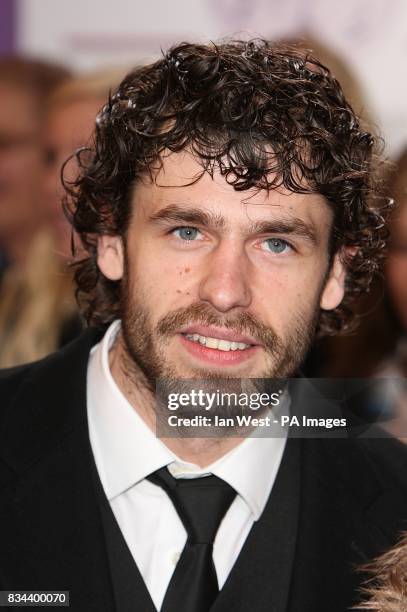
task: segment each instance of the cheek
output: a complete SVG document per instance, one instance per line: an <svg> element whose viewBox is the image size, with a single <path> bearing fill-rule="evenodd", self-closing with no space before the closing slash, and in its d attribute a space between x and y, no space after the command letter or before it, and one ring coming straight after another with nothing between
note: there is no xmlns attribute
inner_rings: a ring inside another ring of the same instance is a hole
<svg viewBox="0 0 407 612"><path fill-rule="evenodd" d="M144 255L147 249L139 248L133 251L131 260L138 263L132 266L132 291L134 295L142 295L150 310L155 313L167 314L171 310L187 306L197 299L197 278L198 272L197 267L187 263L180 264L167 257L162 257L159 252L151 251L148 256Z"/></svg>
<svg viewBox="0 0 407 612"><path fill-rule="evenodd" d="M261 293L265 295L274 303L280 303L286 307L294 308L301 303L308 303L319 290L322 273L320 266L315 265L311 262L304 261L298 262L294 265L277 267L271 269L267 274L261 273L256 275L258 278L258 283L261 288Z"/></svg>
<svg viewBox="0 0 407 612"><path fill-rule="evenodd" d="M253 280L253 311L264 323L272 326L276 331L289 330L292 323L300 318L308 318L315 308L319 296L318 289L315 285L315 275L298 273L294 274L292 270L281 270L263 277L259 277Z"/></svg>

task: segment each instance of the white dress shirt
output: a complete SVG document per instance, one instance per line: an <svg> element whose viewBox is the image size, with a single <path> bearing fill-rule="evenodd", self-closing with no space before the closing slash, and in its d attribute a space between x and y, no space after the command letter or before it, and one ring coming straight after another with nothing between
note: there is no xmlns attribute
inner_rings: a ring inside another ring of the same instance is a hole
<svg viewBox="0 0 407 612"><path fill-rule="evenodd" d="M147 475L166 465L174 477L195 477L213 474L222 479L234 488L237 494L219 527L214 543L213 557L220 589L225 582L254 523L261 516L278 472L286 441L283 429L274 437L249 437L217 461L203 469L195 465L183 462L156 437L119 389L110 372L108 355L121 323L116 320L109 328L101 342L92 349L88 366L87 389L87 404L90 440L97 468L104 490L125 540L157 609L161 607L167 587L186 540L186 531L171 501L163 489L146 480Z"/></svg>

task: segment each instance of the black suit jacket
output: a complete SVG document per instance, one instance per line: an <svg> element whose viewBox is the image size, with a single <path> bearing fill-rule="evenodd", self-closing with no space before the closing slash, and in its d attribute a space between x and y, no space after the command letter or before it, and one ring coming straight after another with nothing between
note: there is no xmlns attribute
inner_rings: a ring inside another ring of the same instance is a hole
<svg viewBox="0 0 407 612"><path fill-rule="evenodd" d="M88 330L80 338L57 353L39 362L2 372L0 378L0 590L70 590L72 610L76 612L114 612L118 610L107 546L103 515L90 445L86 411L86 373L89 350L99 337L96 331ZM275 488L279 497L270 501L260 521L256 523L214 608L214 612L232 611L237 612L344 612L354 602L361 577L354 568L394 544L401 530L407 528L407 502L406 487L407 461L405 448L393 439L294 439L288 441L283 466L297 461L297 475L284 481L281 467ZM137 602L133 609L142 612L150 612L151 607L140 576L135 581Z"/></svg>

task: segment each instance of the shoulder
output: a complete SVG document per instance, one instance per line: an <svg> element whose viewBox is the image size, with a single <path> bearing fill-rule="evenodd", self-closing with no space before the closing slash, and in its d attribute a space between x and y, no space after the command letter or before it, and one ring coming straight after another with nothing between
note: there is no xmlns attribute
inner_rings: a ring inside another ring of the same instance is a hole
<svg viewBox="0 0 407 612"><path fill-rule="evenodd" d="M407 490L407 446L397 439L385 433L377 428L373 430L373 434L368 437L355 440L354 442L369 464L375 471L379 479L388 484L393 483L398 483Z"/></svg>
<svg viewBox="0 0 407 612"><path fill-rule="evenodd" d="M369 481L374 481L383 489L394 489L407 496L407 446L378 427L370 427L362 436L343 439L330 439L322 440L325 455L329 455L329 462L334 468L339 478L344 478L348 483L353 482L356 488Z"/></svg>
<svg viewBox="0 0 407 612"><path fill-rule="evenodd" d="M369 542L381 542L380 547L389 547L395 542L398 533L407 527L407 449L402 443L380 431L370 431L370 437L325 438L304 440L303 468L304 487L315 504L321 505L326 503L329 508L339 508L348 521L354 520L364 532L369 533Z"/></svg>
<svg viewBox="0 0 407 612"><path fill-rule="evenodd" d="M76 340L62 349L39 361L16 368L0 371L0 482L8 482L11 474L21 474L57 448L70 433L79 429L86 433L86 399L87 367L90 349L103 336L103 331L89 329Z"/></svg>
<svg viewBox="0 0 407 612"><path fill-rule="evenodd" d="M0 425L4 418L10 405L12 405L19 392L36 372L48 358L39 361L12 368L2 369L0 371Z"/></svg>
<svg viewBox="0 0 407 612"><path fill-rule="evenodd" d="M7 396L8 391L14 389L20 385L26 378L38 362L26 364L21 366L3 369L0 369L0 385L1 397L4 398L5 393Z"/></svg>
<svg viewBox="0 0 407 612"><path fill-rule="evenodd" d="M55 387L62 378L70 378L74 373L79 363L86 364L89 352L94 344L98 342L103 332L93 329L88 329L75 340L61 349L40 360L16 367L0 370L0 429L7 414L19 399L23 390L25 399L31 396L25 392L29 389L33 389L32 401L39 394L45 395Z"/></svg>

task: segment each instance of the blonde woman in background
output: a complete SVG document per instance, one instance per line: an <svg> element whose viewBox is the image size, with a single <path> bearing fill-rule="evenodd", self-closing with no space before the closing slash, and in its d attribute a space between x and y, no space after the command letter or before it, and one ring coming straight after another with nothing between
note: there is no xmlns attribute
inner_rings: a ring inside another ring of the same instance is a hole
<svg viewBox="0 0 407 612"><path fill-rule="evenodd" d="M90 74L68 79L48 93L47 99L44 103L45 113L41 140L44 171L42 182L41 214L43 221L32 243L27 250L27 256L20 266L9 266L4 276L0 293L0 367L9 367L41 358L73 339L82 330L82 323L77 311L71 273L69 269L70 247L70 228L64 217L61 204L63 192L60 176L63 162L72 155L78 147L85 146L90 138L98 110L104 103L110 91L119 83L122 73L117 70ZM74 160L67 165L66 176L68 180L75 177L76 168Z"/></svg>
<svg viewBox="0 0 407 612"><path fill-rule="evenodd" d="M2 284L0 302L0 367L10 367L41 358L73 338L81 329L81 322L77 314L71 278L63 263L55 252L55 243L52 233L43 229L37 236L29 251L29 255L23 267L8 268Z"/></svg>

